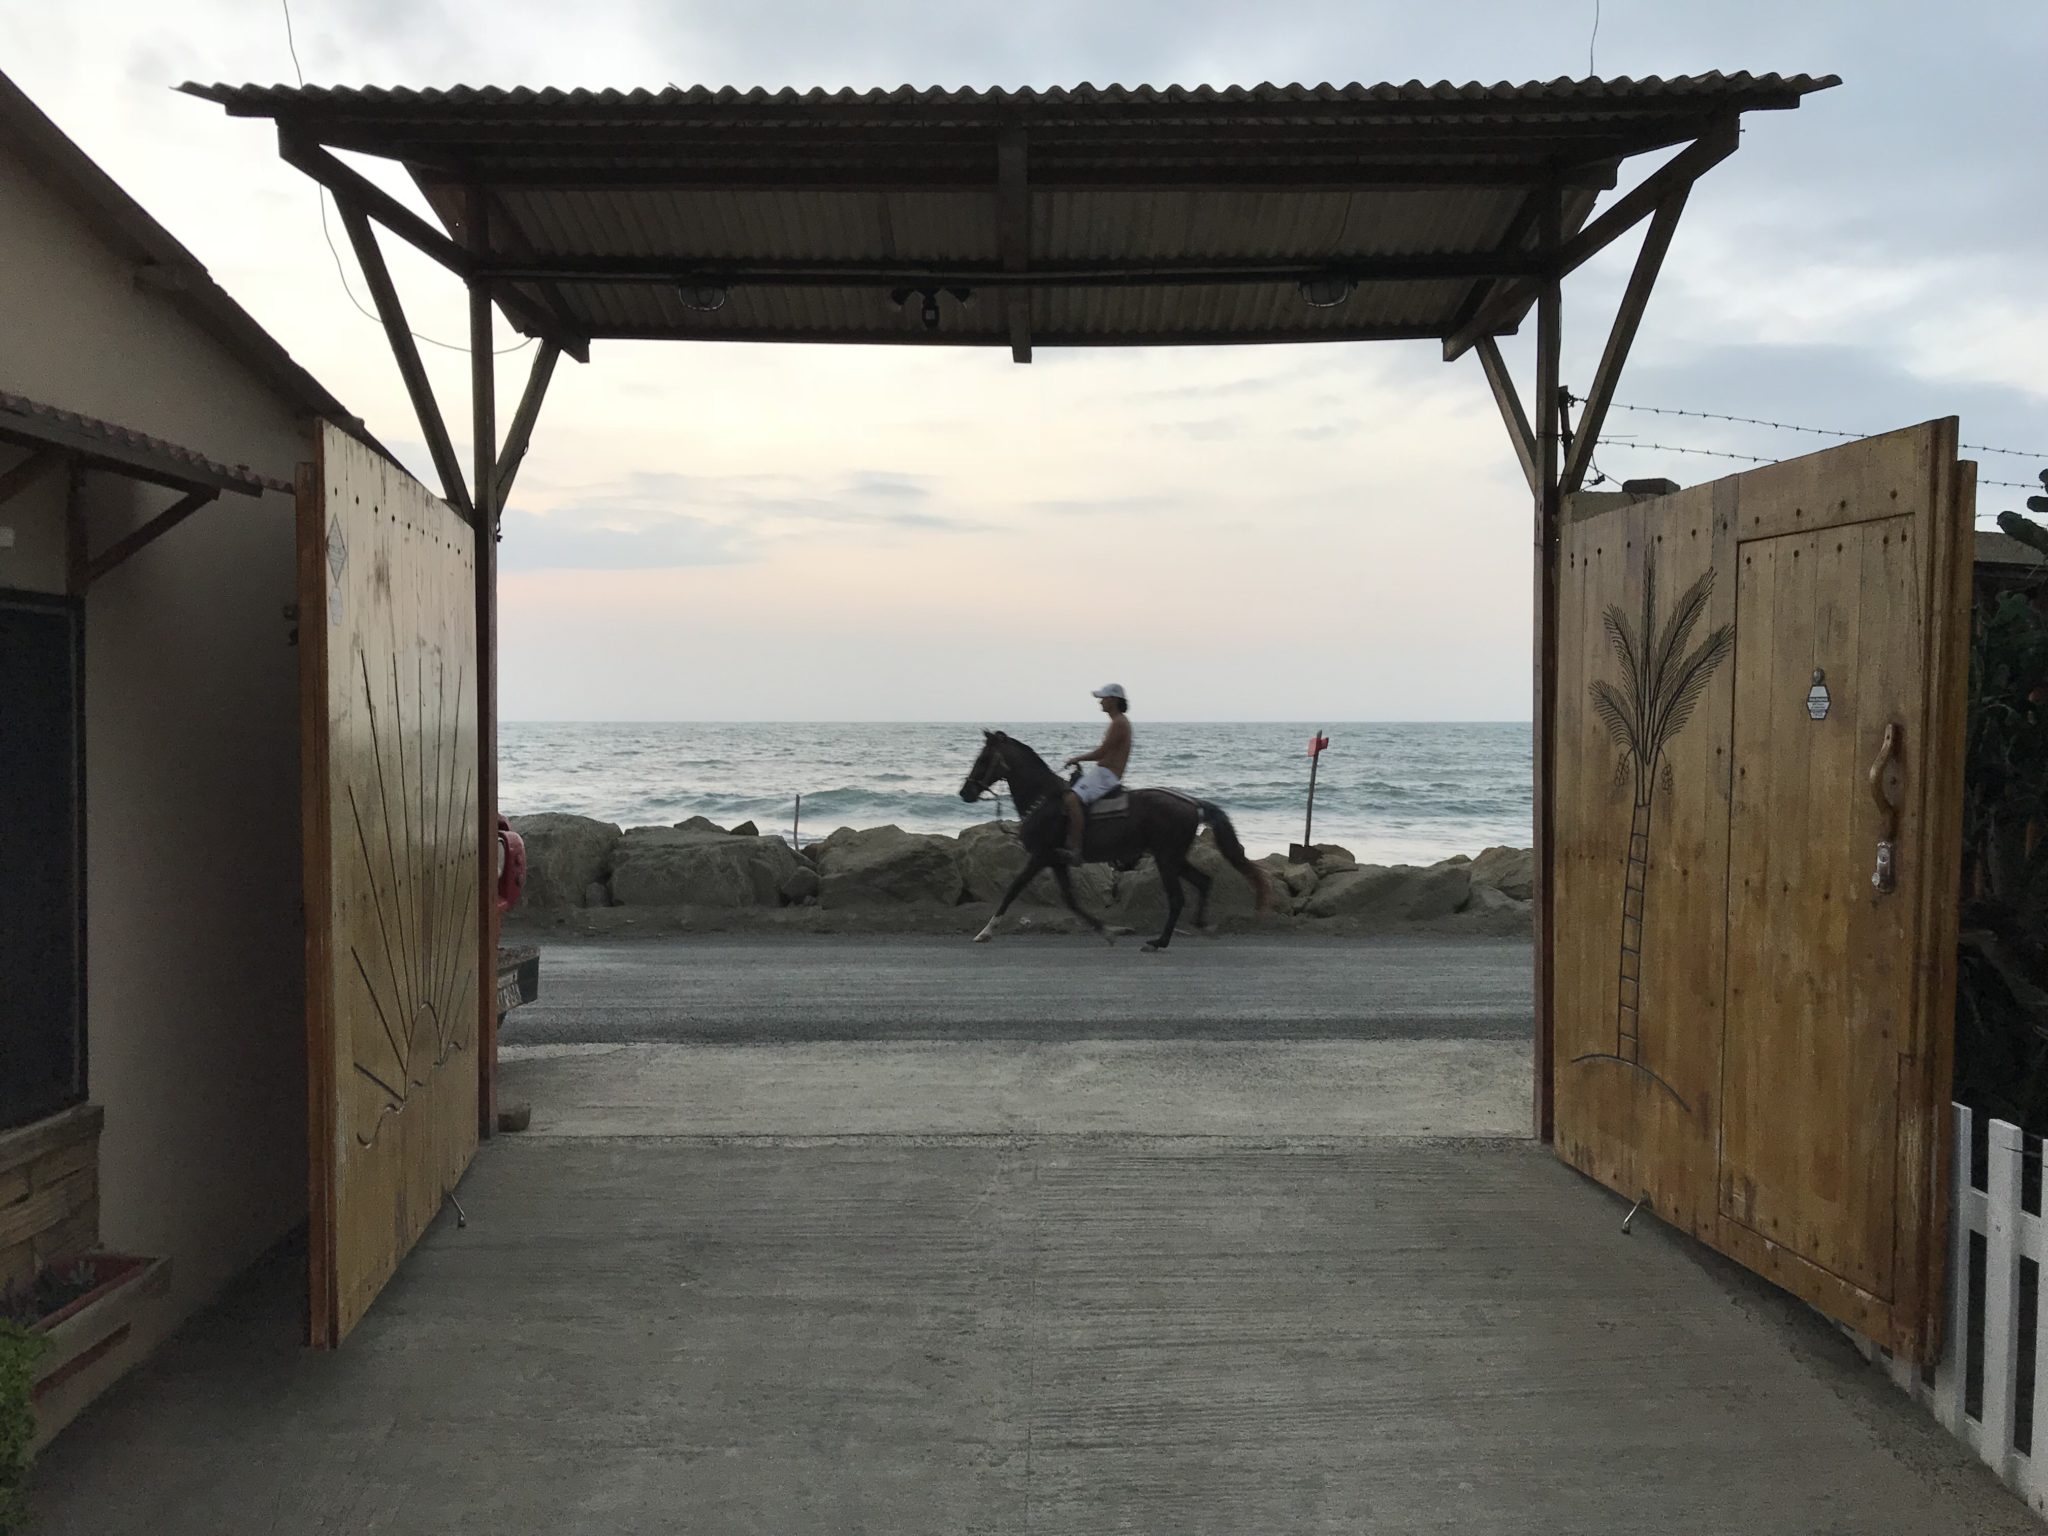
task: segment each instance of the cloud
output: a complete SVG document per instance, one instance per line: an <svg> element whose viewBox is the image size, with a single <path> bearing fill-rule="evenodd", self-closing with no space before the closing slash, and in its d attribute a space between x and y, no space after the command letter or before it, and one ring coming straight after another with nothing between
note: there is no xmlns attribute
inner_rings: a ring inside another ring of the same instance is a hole
<svg viewBox="0 0 2048 1536"><path fill-rule="evenodd" d="M618 571L739 564L754 557L738 545L732 531L688 517L671 517L639 527L612 527L561 517L544 517L509 509L501 521L500 566L507 570L571 570Z"/></svg>
<svg viewBox="0 0 2048 1536"><path fill-rule="evenodd" d="M796 536L874 543L897 533L968 533L988 526L983 520L920 506L934 495L928 478L900 472L867 470L848 475L809 476L766 473L697 475L674 472L634 472L614 484L585 487L538 510L507 511L501 561L509 569L630 570L752 563L766 558L776 540Z"/></svg>

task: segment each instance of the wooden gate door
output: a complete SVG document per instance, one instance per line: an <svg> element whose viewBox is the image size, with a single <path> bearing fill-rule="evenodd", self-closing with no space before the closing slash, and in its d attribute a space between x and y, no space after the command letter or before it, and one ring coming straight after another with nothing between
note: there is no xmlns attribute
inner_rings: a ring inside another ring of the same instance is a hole
<svg viewBox="0 0 2048 1536"><path fill-rule="evenodd" d="M434 1216L474 1155L478 1121L475 1040L480 869L476 833L477 709L471 531L463 518L392 463L323 423L316 462L301 478L298 501L310 1168L310 1342L332 1348L354 1327Z"/></svg>
<svg viewBox="0 0 2048 1536"><path fill-rule="evenodd" d="M1566 1161L1896 1351L1924 1358L1936 1348L1944 1246L1974 466L1958 462L1953 419L1847 445L1657 499L1580 498L1564 529L1560 675L1555 1071L1557 1146Z"/></svg>

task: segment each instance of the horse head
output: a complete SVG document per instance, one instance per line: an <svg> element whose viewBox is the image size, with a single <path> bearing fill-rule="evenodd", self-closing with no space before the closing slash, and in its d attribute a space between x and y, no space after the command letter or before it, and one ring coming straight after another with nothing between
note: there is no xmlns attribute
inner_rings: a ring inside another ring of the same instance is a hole
<svg viewBox="0 0 2048 1536"><path fill-rule="evenodd" d="M965 802L972 803L987 797L994 785L1003 781L1008 774L1002 757L1001 744L1005 739L1002 733L984 729L984 745L966 776L960 791L960 798Z"/></svg>

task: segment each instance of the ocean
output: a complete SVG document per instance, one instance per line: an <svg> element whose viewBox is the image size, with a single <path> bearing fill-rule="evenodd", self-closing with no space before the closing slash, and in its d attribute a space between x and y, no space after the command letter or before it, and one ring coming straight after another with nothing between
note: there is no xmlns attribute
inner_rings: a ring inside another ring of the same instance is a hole
<svg viewBox="0 0 2048 1536"><path fill-rule="evenodd" d="M839 826L897 825L908 830L954 833L999 813L995 804L963 804L958 790L982 742L975 725L899 723L502 723L500 727L500 805L509 816L558 810L630 826L671 824L697 814L726 826L744 821L807 843ZM1314 841L1342 844L1368 863L1428 862L1494 845L1528 846L1531 836L1531 737L1528 723L1331 723L1316 787ZM1301 838L1309 774L1310 724L1152 722L1138 719L1130 784L1177 787L1223 806L1254 856L1282 851ZM1100 740L1099 721L1003 725L1053 763Z"/></svg>

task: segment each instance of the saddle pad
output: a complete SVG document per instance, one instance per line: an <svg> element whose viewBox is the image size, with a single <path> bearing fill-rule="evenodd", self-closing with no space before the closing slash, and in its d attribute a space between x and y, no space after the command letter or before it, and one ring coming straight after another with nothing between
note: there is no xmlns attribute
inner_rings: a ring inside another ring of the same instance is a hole
<svg viewBox="0 0 2048 1536"><path fill-rule="evenodd" d="M1129 809L1129 791L1119 788L1097 801L1088 808L1088 819L1095 820L1126 814Z"/></svg>

